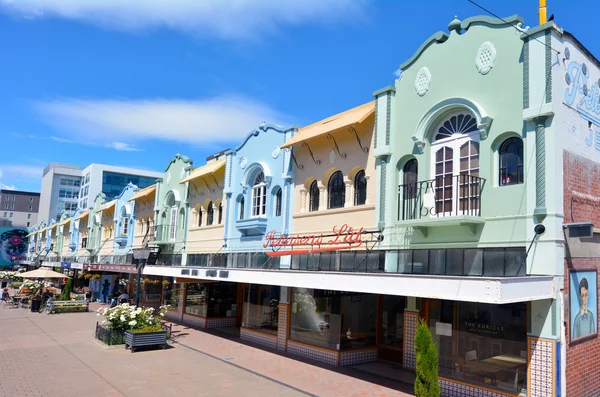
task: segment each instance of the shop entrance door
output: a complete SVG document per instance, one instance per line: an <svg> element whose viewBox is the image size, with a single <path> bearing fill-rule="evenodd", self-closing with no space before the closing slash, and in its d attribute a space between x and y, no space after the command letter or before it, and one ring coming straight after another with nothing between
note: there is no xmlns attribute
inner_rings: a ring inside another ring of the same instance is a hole
<svg viewBox="0 0 600 397"><path fill-rule="evenodd" d="M380 332L378 348L379 352L378 356L380 360L388 361L402 365L403 359L404 318L404 314L406 306L406 298L402 296L386 296L381 296L381 311L379 328Z"/></svg>

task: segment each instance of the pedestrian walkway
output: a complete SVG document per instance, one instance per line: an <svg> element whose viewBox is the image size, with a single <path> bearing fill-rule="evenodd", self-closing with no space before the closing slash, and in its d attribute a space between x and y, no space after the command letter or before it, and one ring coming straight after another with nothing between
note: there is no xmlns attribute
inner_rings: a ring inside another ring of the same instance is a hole
<svg viewBox="0 0 600 397"><path fill-rule="evenodd" d="M94 342L93 333L96 322L103 319L94 313L67 313L52 315L33 313L25 309L0 308L0 397L61 397L67 395L92 395L106 397L230 396L410 396L405 391L411 392L412 387L348 368L323 367L210 333L174 324L175 341L172 349L140 351L133 354L123 348L105 349ZM100 305L92 304L89 308L96 309Z"/></svg>

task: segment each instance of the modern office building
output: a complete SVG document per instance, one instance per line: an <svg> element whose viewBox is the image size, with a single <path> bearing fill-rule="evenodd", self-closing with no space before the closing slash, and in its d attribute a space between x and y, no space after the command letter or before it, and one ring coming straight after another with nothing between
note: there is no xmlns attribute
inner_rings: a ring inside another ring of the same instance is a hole
<svg viewBox="0 0 600 397"><path fill-rule="evenodd" d="M11 190L0 190L0 227L5 228L26 228L33 227L37 222L40 199L40 193Z"/></svg>
<svg viewBox="0 0 600 397"><path fill-rule="evenodd" d="M84 168L74 165L55 163L50 163L45 169L43 175L39 219L44 220L59 219L63 211L71 217L78 208L84 210L92 206L94 199L98 193L103 192L110 201L120 194L124 187L131 183L141 188L147 187L155 183L156 179L162 177L163 173L101 164L92 164Z"/></svg>

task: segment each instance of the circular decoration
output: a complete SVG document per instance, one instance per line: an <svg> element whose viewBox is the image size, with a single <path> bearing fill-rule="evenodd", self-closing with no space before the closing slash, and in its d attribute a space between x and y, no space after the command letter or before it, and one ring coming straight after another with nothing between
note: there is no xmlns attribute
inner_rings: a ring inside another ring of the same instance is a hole
<svg viewBox="0 0 600 397"><path fill-rule="evenodd" d="M247 158L243 157L241 157L239 161L240 166L243 170L247 165L247 161L248 162Z"/></svg>
<svg viewBox="0 0 600 397"><path fill-rule="evenodd" d="M335 152L332 148L329 154L329 161L332 165L335 161Z"/></svg>
<svg viewBox="0 0 600 397"><path fill-rule="evenodd" d="M565 55L565 57L568 61L570 58L570 51L568 47L565 47L564 53Z"/></svg>
<svg viewBox="0 0 600 397"><path fill-rule="evenodd" d="M495 48L492 43L488 41L483 43L480 47L477 53L476 60L476 66L478 70L482 75L486 75L493 68L496 57L496 52Z"/></svg>
<svg viewBox="0 0 600 397"><path fill-rule="evenodd" d="M425 95L429 88L431 80L431 75L427 67L422 67L418 72L416 76L415 83L415 88L419 96Z"/></svg>
<svg viewBox="0 0 600 397"><path fill-rule="evenodd" d="M280 147L276 146L278 147L275 147L272 153L272 156L275 160L278 157L281 151Z"/></svg>
<svg viewBox="0 0 600 397"><path fill-rule="evenodd" d="M568 72L566 73L565 74L565 80L568 86L569 85L571 84L571 77Z"/></svg>
<svg viewBox="0 0 600 397"><path fill-rule="evenodd" d="M582 71L585 76L588 76L588 69L586 64L584 62L582 65Z"/></svg>

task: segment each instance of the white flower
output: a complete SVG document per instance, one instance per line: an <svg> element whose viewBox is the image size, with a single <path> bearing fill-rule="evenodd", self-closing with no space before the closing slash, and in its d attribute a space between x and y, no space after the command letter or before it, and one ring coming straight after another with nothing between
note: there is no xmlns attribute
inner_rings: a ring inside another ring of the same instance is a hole
<svg viewBox="0 0 600 397"><path fill-rule="evenodd" d="M164 317L164 313L160 313L160 316L163 317Z"/></svg>
<svg viewBox="0 0 600 397"><path fill-rule="evenodd" d="M129 325L134 326L138 323L134 320L133 320L129 322Z"/></svg>
<svg viewBox="0 0 600 397"><path fill-rule="evenodd" d="M126 320L126 319L124 315L121 315L120 318L121 321L125 322Z"/></svg>

